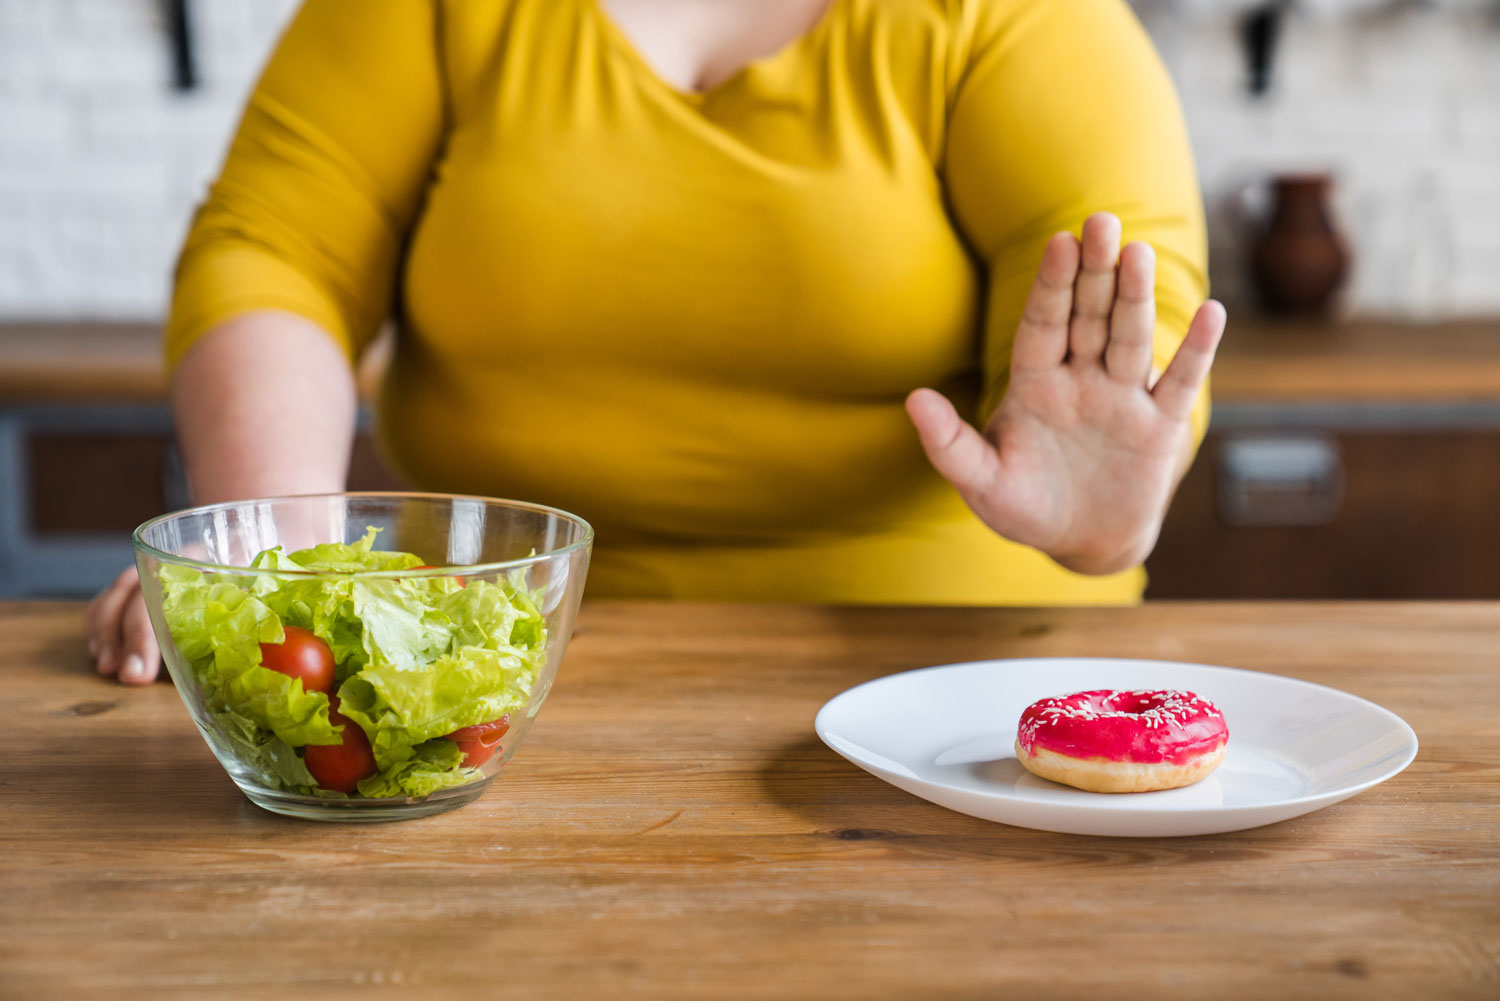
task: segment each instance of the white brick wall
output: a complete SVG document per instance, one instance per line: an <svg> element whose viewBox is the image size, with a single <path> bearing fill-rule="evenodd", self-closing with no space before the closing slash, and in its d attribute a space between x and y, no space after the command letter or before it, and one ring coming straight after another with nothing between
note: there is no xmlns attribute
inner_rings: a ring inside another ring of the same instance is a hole
<svg viewBox="0 0 1500 1001"><path fill-rule="evenodd" d="M192 0L197 60L200 88L182 95L170 89L170 43L158 0L0 0L0 319L61 318L155 319L164 311L171 265L191 212L218 165L249 85L296 0Z"/></svg>
<svg viewBox="0 0 1500 1001"><path fill-rule="evenodd" d="M1483 0L1421 8L1397 3L1352 20L1294 18L1284 25L1269 96L1253 99L1244 88L1245 68L1229 5L1209 0L1135 0L1181 88L1211 213L1215 293L1236 304L1244 300L1242 218L1247 188L1276 170L1331 169L1339 178L1337 213L1357 255L1345 306L1351 312L1435 315L1500 314L1500 2ZM163 310L171 262L192 208L215 171L247 88L296 0L192 0L202 87L184 96L169 90L169 43L157 0L0 0L0 318L157 318Z"/></svg>
<svg viewBox="0 0 1500 1001"><path fill-rule="evenodd" d="M1353 271L1342 302L1345 312L1425 318L1500 314L1500 4L1490 0L1447 0L1442 4L1364 3L1367 13L1349 18L1292 16L1284 20L1272 68L1272 90L1261 98L1248 94L1246 65L1233 14L1206 0L1135 0L1180 88L1209 208L1214 293L1236 305L1248 297L1244 268L1246 222L1264 189L1256 184L1277 171L1330 171L1337 179L1336 218L1354 253ZM1316 12L1324 4L1300 4Z"/></svg>

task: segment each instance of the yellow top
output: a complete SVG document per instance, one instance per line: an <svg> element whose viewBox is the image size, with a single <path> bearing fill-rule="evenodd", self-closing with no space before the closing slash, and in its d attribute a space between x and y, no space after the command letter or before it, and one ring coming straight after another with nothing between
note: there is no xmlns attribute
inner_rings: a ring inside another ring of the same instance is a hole
<svg viewBox="0 0 1500 1001"><path fill-rule="evenodd" d="M166 350L171 364L210 327L248 310L283 309L314 320L356 357L394 308L400 336L377 407L380 439L395 468L424 489L524 498L573 510L597 526L590 595L750 600L979 603L1117 603L1139 600L1143 572L1083 578L991 533L928 465L902 405L909 389L929 384L979 419L1003 394L1013 333L1046 238L1102 209L1121 216L1125 238L1151 241L1159 256L1157 366L1164 367L1206 291L1202 205L1174 91L1145 34L1121 0L836 0L808 33L705 93L682 93L659 78L594 0L309 0L281 42L248 107L220 178L196 218L181 258Z"/></svg>

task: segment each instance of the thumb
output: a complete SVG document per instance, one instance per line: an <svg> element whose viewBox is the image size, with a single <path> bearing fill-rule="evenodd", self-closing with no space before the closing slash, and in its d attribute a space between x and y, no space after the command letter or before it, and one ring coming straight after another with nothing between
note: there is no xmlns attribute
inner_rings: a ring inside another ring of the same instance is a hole
<svg viewBox="0 0 1500 1001"><path fill-rule="evenodd" d="M961 418L952 404L945 396L931 389L921 388L912 392L906 399L906 409L917 430L926 455L936 470L953 484L971 507L979 507L981 500L993 487L999 476L999 456L995 449L976 429Z"/></svg>

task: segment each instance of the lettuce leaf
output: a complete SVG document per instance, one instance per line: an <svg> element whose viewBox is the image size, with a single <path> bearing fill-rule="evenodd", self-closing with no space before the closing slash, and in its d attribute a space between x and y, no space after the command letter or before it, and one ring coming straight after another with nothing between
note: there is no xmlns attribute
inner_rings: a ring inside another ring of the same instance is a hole
<svg viewBox="0 0 1500 1001"><path fill-rule="evenodd" d="M483 776L478 769L462 768L463 752L456 743L442 739L435 739L415 746L412 757L381 771L376 775L360 781L358 791L363 796L371 798L401 796L422 799L441 789L465 784Z"/></svg>
<svg viewBox="0 0 1500 1001"><path fill-rule="evenodd" d="M344 682L339 691L342 713L362 726L370 739L377 765L383 770L410 758L416 745L465 727L496 720L504 714L521 712L529 702L537 671L534 659L515 653L466 647L453 654L447 654L418 670L404 670L391 666L370 665Z"/></svg>
<svg viewBox="0 0 1500 1001"><path fill-rule="evenodd" d="M545 641L545 621L533 597L524 591L524 574L512 572L508 587L479 581L444 595L440 608L453 624L454 647L474 647L492 650L540 650Z"/></svg>
<svg viewBox="0 0 1500 1001"><path fill-rule="evenodd" d="M423 564L423 560L414 554L404 552L373 550L373 544L381 529L370 526L363 537L354 543L326 543L295 552L288 558L303 569L326 573L352 573L374 571L391 571L411 569Z"/></svg>
<svg viewBox="0 0 1500 1001"><path fill-rule="evenodd" d="M526 709L545 660L546 622L520 571L501 584L474 579L465 586L447 575L405 579L353 576L357 573L408 570L423 564L416 554L373 550L378 529L370 528L358 542L326 544L288 554L278 547L259 553L251 563L256 576L208 575L170 564L160 567L164 614L177 647L199 678L208 708L247 761L273 785L320 794L294 748L340 742L342 729L329 721L327 695L306 692L300 682L260 666L260 643L281 642L286 624L308 629L327 643L335 656L342 713L368 734L380 772L361 783L361 795L418 797L479 778L478 769L463 769L457 745L437 737Z"/></svg>
<svg viewBox="0 0 1500 1001"><path fill-rule="evenodd" d="M226 581L211 582L201 573L174 568L178 573L163 582L163 611L174 640L183 656L188 659L203 688L207 709L216 714L228 711L250 720L291 746L340 743L342 730L330 722L328 696L305 691L301 681L260 666L260 643L280 643L285 637L280 619L268 606L237 585Z"/></svg>
<svg viewBox="0 0 1500 1001"><path fill-rule="evenodd" d="M264 551L252 563L253 568L282 571L316 571L321 575L298 578L264 576L257 578L251 589L286 623L308 629L329 645L340 668L339 681L369 663L396 663L410 668L435 658L451 644L452 622L436 608L445 595L463 588L448 576L387 580L347 577L340 574L385 570L408 570L423 564L416 554L370 550L377 529L371 528L361 540L353 544L329 543L287 555L278 548Z"/></svg>
<svg viewBox="0 0 1500 1001"><path fill-rule="evenodd" d="M363 624L364 663L372 666L414 670L442 655L452 644L456 623L440 608L429 603L442 600L441 592L435 594L426 580L371 580L357 582L351 587L350 599L355 617Z"/></svg>
<svg viewBox="0 0 1500 1001"><path fill-rule="evenodd" d="M264 779L271 779L268 785L311 795L332 795L326 791L319 789L316 781L294 749L254 721L231 710L224 710L214 714L219 733L229 739L238 758L253 769Z"/></svg>
<svg viewBox="0 0 1500 1001"><path fill-rule="evenodd" d="M340 744L342 740L342 726L336 726L330 721L328 696L320 692L305 692L302 681L256 665L240 673L226 677L221 683L219 701L226 707L251 719L291 746Z"/></svg>

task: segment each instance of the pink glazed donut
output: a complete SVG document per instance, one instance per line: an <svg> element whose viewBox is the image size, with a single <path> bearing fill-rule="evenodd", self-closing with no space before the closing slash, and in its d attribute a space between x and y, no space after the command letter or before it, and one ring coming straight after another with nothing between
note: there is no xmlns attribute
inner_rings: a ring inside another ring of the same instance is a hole
<svg viewBox="0 0 1500 1001"><path fill-rule="evenodd" d="M1221 763L1229 733L1221 712L1210 702L1186 691L1121 691L1097 690L1044 699L1030 705L1021 715L1015 752L1025 768L1041 777L1088 791L1113 793L1161 790L1191 785L1209 774Z"/></svg>

